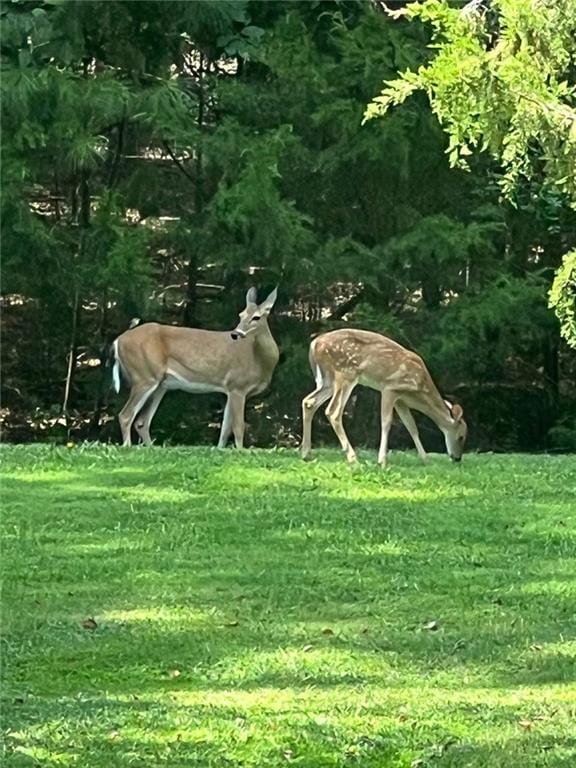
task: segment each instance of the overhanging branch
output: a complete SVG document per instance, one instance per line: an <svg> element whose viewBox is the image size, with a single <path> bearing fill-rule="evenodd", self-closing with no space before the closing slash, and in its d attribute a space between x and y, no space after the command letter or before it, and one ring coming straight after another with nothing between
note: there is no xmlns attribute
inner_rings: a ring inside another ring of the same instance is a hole
<svg viewBox="0 0 576 768"><path fill-rule="evenodd" d="M176 156L166 141L163 141L162 144L171 159L184 176L190 181L194 184L196 184L196 181L193 175L190 174L180 160Z"/></svg>

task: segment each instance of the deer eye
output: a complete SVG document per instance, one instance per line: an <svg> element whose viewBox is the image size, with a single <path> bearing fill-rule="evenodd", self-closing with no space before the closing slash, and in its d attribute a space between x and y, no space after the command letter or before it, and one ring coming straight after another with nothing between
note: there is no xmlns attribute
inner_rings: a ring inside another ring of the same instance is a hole
<svg viewBox="0 0 576 768"><path fill-rule="evenodd" d="M253 315L251 319L251 322L256 322L260 320L261 318L261 316L257 315Z"/></svg>

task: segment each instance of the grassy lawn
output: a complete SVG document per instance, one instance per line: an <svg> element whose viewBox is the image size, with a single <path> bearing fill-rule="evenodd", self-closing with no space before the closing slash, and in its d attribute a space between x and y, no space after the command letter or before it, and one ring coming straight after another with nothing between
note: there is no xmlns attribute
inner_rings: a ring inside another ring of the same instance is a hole
<svg viewBox="0 0 576 768"><path fill-rule="evenodd" d="M459 467L436 455L425 468L413 453L393 453L385 473L369 462L351 469L335 451L319 452L317 462L304 465L292 451L217 452L209 449L153 448L7 446L3 447L3 723L5 730L3 766L204 766L246 768L344 766L414 768L576 766L576 457L468 455Z"/></svg>

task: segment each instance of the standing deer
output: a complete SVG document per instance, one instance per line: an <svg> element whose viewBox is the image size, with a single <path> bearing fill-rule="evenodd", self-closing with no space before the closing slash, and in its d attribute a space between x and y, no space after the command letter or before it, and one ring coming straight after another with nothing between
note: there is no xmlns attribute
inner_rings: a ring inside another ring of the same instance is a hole
<svg viewBox="0 0 576 768"><path fill-rule="evenodd" d="M114 359L113 378L116 391L120 390L120 371L131 386L129 398L119 415L124 446L131 446L131 428L133 424L144 444L151 445L150 424L165 394L170 390L181 390L198 393L221 392L227 396L218 447L223 448L233 432L236 448L243 448L245 402L248 397L258 394L267 388L279 359L279 351L268 325L268 316L277 298L277 288L258 306L256 288L250 288L246 296L246 307L240 314L240 321L233 331L221 332L148 323L126 331L115 340L113 346Z"/></svg>
<svg viewBox="0 0 576 768"><path fill-rule="evenodd" d="M349 462L358 460L344 429L342 418L347 401L357 384L365 385L381 392L381 439L377 463L386 465L389 432L394 409L411 436L422 460L426 461L426 453L421 443L417 427L410 409L415 409L430 417L444 434L447 452L453 461L460 461L463 453L467 430L461 406L445 401L438 391L422 359L415 353L388 338L376 333L353 329L342 329L320 335L310 345L309 360L316 379L316 389L302 401L303 421L303 436L301 452L304 459L310 454L312 420L319 407L331 397L326 413Z"/></svg>

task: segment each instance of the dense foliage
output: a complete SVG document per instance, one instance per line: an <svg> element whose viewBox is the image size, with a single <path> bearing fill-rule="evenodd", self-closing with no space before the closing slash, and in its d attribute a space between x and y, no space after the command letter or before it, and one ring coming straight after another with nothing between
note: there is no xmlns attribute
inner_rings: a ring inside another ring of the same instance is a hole
<svg viewBox="0 0 576 768"><path fill-rule="evenodd" d="M214 328L232 327L247 286L254 283L263 291L279 282L280 298L272 323L283 354L270 394L247 413L254 443L293 442L299 431L299 401L314 385L308 370L307 347L312 333L346 324L383 331L423 354L443 391L462 400L472 428L472 443L482 448L571 448L575 441L574 357L561 339L558 321L547 307L549 289L564 254L576 245L576 216L558 189L535 174L515 177L514 206L501 200L501 184L509 169L482 155L469 158L470 172L449 166L451 148L426 98L421 93L383 119L361 125L364 111L383 83L430 62L430 25L391 19L376 3L360 0L267 3L247 0L117 2L58 0L15 0L2 6L2 226L4 329L3 417L8 438L87 436L108 439L116 435L112 417L119 405L106 388L105 347L134 317ZM221 398L174 395L163 404L153 428L155 436L177 442L211 441L221 413ZM364 392L352 401L354 442L376 439L378 417L375 396Z"/></svg>
<svg viewBox="0 0 576 768"><path fill-rule="evenodd" d="M419 90L425 91L435 114L449 135L449 157L452 165L466 167L466 159L476 149L487 150L500 159L504 171L500 183L506 196L513 201L523 178L532 180L562 195L576 209L576 0L492 0L476 0L454 7L446 0L425 0L388 14L428 21L434 27L433 44L437 55L415 72L408 70L387 85L368 107L365 119L386 114L391 106L404 102L407 97ZM576 251L571 251L565 256L549 300L561 323L561 334L576 348L576 322L574 314L576 299Z"/></svg>

